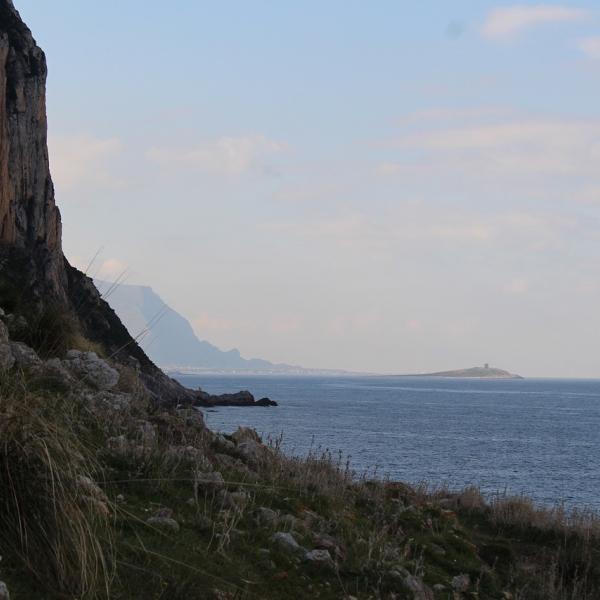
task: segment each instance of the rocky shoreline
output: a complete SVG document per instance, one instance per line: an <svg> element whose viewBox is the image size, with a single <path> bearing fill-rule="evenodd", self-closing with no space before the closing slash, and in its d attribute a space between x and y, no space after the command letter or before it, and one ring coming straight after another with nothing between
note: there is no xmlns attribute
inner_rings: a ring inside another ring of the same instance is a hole
<svg viewBox="0 0 600 600"><path fill-rule="evenodd" d="M199 389L196 393L196 399L193 406L204 407L226 406L237 407L263 407L278 406L277 402L266 397L256 400L253 394L246 390L240 391L236 393L229 393L217 395L210 394Z"/></svg>

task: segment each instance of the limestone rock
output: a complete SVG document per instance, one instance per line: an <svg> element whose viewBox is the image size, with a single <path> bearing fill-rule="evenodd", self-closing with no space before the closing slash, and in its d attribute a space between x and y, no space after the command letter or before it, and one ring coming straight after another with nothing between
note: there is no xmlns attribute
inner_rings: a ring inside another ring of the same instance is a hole
<svg viewBox="0 0 600 600"><path fill-rule="evenodd" d="M217 434L213 442L216 447L226 452L233 452L235 449L235 444L231 441L227 439L221 434Z"/></svg>
<svg viewBox="0 0 600 600"><path fill-rule="evenodd" d="M305 553L304 560L309 563L314 567L330 570L335 568L335 564L328 550L320 549L315 549Z"/></svg>
<svg viewBox="0 0 600 600"><path fill-rule="evenodd" d="M286 514L281 516L278 520L278 524L284 529L288 531L300 531L305 530L307 526L305 522L297 518L293 515L289 514Z"/></svg>
<svg viewBox="0 0 600 600"><path fill-rule="evenodd" d="M180 529L179 523L175 519L168 517L150 517L147 521L148 524L158 529L172 532L177 533Z"/></svg>
<svg viewBox="0 0 600 600"><path fill-rule="evenodd" d="M451 583L452 589L456 592L462 593L467 591L471 583L469 574L460 574L453 578Z"/></svg>
<svg viewBox="0 0 600 600"><path fill-rule="evenodd" d="M14 366L15 361L10 345L7 343L0 343L0 371L5 371L10 369Z"/></svg>
<svg viewBox="0 0 600 600"><path fill-rule="evenodd" d="M61 228L60 215L54 201L54 192L49 170L45 100L45 84L47 71L44 53L36 44L29 30L20 18L12 3L2 2L0 6L0 21L3 26L0 32L0 160L0 242L20 247L37 246L47 249L45 274L57 290L60 286L60 277L63 267L61 244Z"/></svg>
<svg viewBox="0 0 600 600"><path fill-rule="evenodd" d="M200 487L207 490L218 490L223 488L225 484L223 477L219 471L211 471L213 472L197 473L195 477L195 481L198 485Z"/></svg>
<svg viewBox="0 0 600 600"><path fill-rule="evenodd" d="M174 532L178 532L180 528L179 524L173 517L173 511L168 508L163 508L156 511L147 521L148 524L156 528L167 531Z"/></svg>
<svg viewBox="0 0 600 600"><path fill-rule="evenodd" d="M278 547L281 550L289 554L297 554L302 553L304 549L299 545L295 538L292 534L288 532L284 532L280 531L275 533L271 538L272 543Z"/></svg>
<svg viewBox="0 0 600 600"><path fill-rule="evenodd" d="M262 442L261 438L255 430L248 427L239 427L231 436L234 441L238 444L241 442L251 440L259 444L263 443Z"/></svg>
<svg viewBox="0 0 600 600"><path fill-rule="evenodd" d="M222 508L227 509L239 510L243 508L247 504L249 499L247 494L243 491L237 492L230 492L222 488L218 495L218 499L221 504Z"/></svg>
<svg viewBox="0 0 600 600"><path fill-rule="evenodd" d="M260 443L251 439L247 439L238 443L236 449L242 460L252 465L255 465L265 458L269 452L268 448Z"/></svg>
<svg viewBox="0 0 600 600"><path fill-rule="evenodd" d="M67 354L65 361L63 363L68 370L88 384L100 390L107 390L112 388L118 383L119 377L118 371L110 366L107 362L99 358L95 352L83 352L76 350L70 350Z"/></svg>
<svg viewBox="0 0 600 600"><path fill-rule="evenodd" d="M339 559L343 559L345 555L345 550L342 543L335 539L331 536L327 534L318 534L314 536L313 541L315 548L320 549L328 550L332 555Z"/></svg>
<svg viewBox="0 0 600 600"><path fill-rule="evenodd" d="M10 342L10 346L14 359L15 366L20 369L30 369L39 366L42 362L34 350L21 342Z"/></svg>
<svg viewBox="0 0 600 600"><path fill-rule="evenodd" d="M273 524L277 521L278 517L278 513L270 508L264 507L260 507L256 509L255 514L256 521L261 525L268 525Z"/></svg>
<svg viewBox="0 0 600 600"><path fill-rule="evenodd" d="M10 0L0 0L0 282L10 295L21 295L42 311L52 306L77 321L83 335L92 341L101 344L116 361L125 365L132 356L140 366L140 380L157 403L172 404L194 401L195 394L164 374L156 367L130 335L114 312L100 295L90 278L69 264L62 253L62 233L60 213L55 203L54 188L50 174L47 141L46 90L47 69L45 56ZM104 377L105 386L112 380Z"/></svg>
<svg viewBox="0 0 600 600"><path fill-rule="evenodd" d="M57 358L53 358L48 360L44 361L43 367L43 371L48 375L52 375L61 379L66 382L71 382L73 378L66 368L64 367L63 362Z"/></svg>

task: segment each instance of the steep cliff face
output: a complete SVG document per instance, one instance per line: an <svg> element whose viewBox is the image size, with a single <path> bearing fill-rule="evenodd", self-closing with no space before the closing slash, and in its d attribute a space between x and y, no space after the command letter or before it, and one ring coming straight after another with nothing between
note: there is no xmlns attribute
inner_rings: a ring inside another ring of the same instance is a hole
<svg viewBox="0 0 600 600"><path fill-rule="evenodd" d="M11 248L26 250L37 266L37 273L44 278L44 286L60 297L64 297L65 276L61 245L61 223L59 209L55 206L53 185L50 175L46 137L47 133L45 87L47 71L44 53L36 44L28 28L22 21L11 0L1 0L0 8L0 243Z"/></svg>
<svg viewBox="0 0 600 600"><path fill-rule="evenodd" d="M192 393L164 375L151 361L131 337L115 313L101 297L91 279L70 265L63 255L61 243L61 217L55 201L48 156L45 90L47 70L44 53L36 44L30 31L21 19L11 0L0 0L0 307L10 302L12 311L42 311L50 305L60 308L75 317L84 336L104 347L107 355L120 362L139 365L143 381L159 401L170 403L189 400L193 397Z"/></svg>

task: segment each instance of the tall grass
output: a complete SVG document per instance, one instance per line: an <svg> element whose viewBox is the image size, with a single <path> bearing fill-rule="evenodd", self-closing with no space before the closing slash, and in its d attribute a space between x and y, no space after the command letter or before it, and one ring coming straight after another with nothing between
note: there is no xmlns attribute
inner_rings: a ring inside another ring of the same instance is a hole
<svg viewBox="0 0 600 600"><path fill-rule="evenodd" d="M108 519L109 508L92 480L99 475L99 468L93 457L93 452L81 440L76 429L77 413L67 399L29 391L23 378L2 373L0 384L0 546L4 554L20 560L26 570L47 589L77 597L96 597L109 587L110 572L107 559Z"/></svg>

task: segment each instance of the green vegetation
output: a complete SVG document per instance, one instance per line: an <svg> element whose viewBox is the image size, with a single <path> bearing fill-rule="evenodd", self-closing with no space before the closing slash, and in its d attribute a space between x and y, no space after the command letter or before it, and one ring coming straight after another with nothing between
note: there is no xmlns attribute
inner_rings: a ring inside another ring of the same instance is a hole
<svg viewBox="0 0 600 600"><path fill-rule="evenodd" d="M316 451L305 457L287 457L280 450L280 439L263 446L252 431L241 429L228 438L210 433L192 408L168 411L153 407L129 370L116 391L91 393L83 388L59 390L35 374L3 374L0 389L0 503L1 578L7 582L13 598L203 599L254 598L480 598L550 600L590 600L600 595L600 527L595 515L540 509L524 498L497 498L488 504L474 487L459 493L353 477L341 458ZM289 532L302 548L292 548L273 535ZM305 551L327 550L309 561Z"/></svg>

